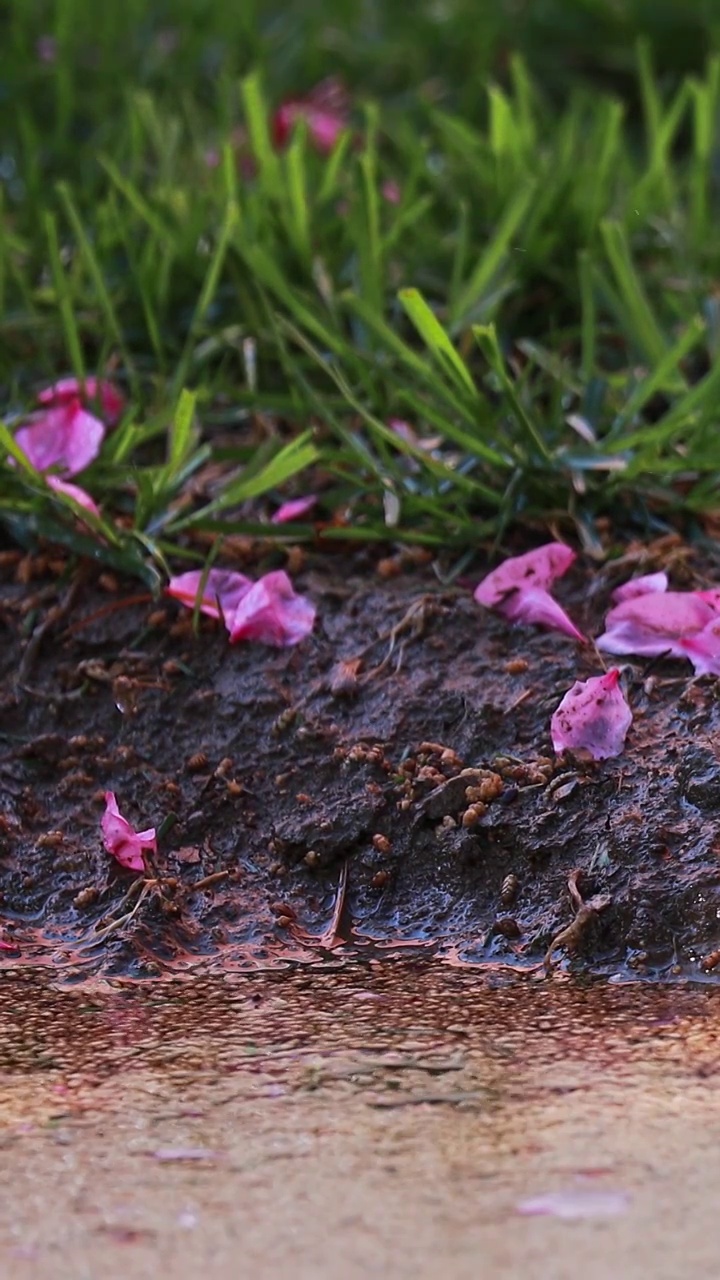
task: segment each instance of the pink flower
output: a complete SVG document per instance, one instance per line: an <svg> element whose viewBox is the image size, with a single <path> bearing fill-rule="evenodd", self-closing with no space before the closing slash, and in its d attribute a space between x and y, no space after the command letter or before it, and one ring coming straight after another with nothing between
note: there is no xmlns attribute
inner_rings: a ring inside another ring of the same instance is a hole
<svg viewBox="0 0 720 1280"><path fill-rule="evenodd" d="M37 414L29 425L20 429L15 436L16 442L31 463L38 471L45 472L52 468L59 468L64 476L71 477L86 468L98 455L105 433L104 424L82 408L79 399L75 397Z"/></svg>
<svg viewBox="0 0 720 1280"><path fill-rule="evenodd" d="M556 579L564 574L576 558L572 549L561 543L549 543L525 554L507 559L487 576L475 590L474 597L477 602L501 614L511 621L538 625L559 631L583 643L584 637L547 589Z"/></svg>
<svg viewBox="0 0 720 1280"><path fill-rule="evenodd" d="M390 179L383 182L381 189L381 194L386 201L394 205L399 205L401 201L401 190L399 184L395 181Z"/></svg>
<svg viewBox="0 0 720 1280"><path fill-rule="evenodd" d="M211 569L207 575L200 606L201 612L216 618L222 617L228 627L239 603L252 587L252 581L244 575L231 570ZM166 590L167 594L194 610L203 573L201 570L193 570L171 578Z"/></svg>
<svg viewBox="0 0 720 1280"><path fill-rule="evenodd" d="M272 121L272 132L275 146L282 149L287 143L297 120L304 119L307 123L309 136L318 151L328 155L334 148L340 135L349 123L349 103L347 91L339 80L332 77L319 83L304 96L288 99L275 111Z"/></svg>
<svg viewBox="0 0 720 1280"><path fill-rule="evenodd" d="M558 754L567 749L586 749L596 761L618 755L623 751L626 736L632 722L632 714L619 684L620 674L619 669L613 669L603 676L590 678L586 681L577 681L564 696L551 720L551 734L554 751Z"/></svg>
<svg viewBox="0 0 720 1280"><path fill-rule="evenodd" d="M240 573L224 570L211 570L208 574L200 607L202 612L215 617L222 616L232 644L245 638L283 647L297 644L312 631L316 612L314 606L303 596L296 594L286 573L282 571L269 572L254 583ZM194 608L203 572L198 570L185 573L171 579L165 592L189 607Z"/></svg>
<svg viewBox="0 0 720 1280"><path fill-rule="evenodd" d="M35 49L39 61L47 65L53 65L57 60L58 48L56 39L51 35L42 35L37 39Z"/></svg>
<svg viewBox="0 0 720 1280"><path fill-rule="evenodd" d="M99 518L100 511L97 505L89 494L79 486L67 482L54 475L47 475L46 480L49 487L55 492L67 495L75 500L79 505Z"/></svg>
<svg viewBox="0 0 720 1280"><path fill-rule="evenodd" d="M720 592L710 590L706 592L665 592L651 593L623 600L608 613L605 622L606 629L596 642L598 649L614 654L634 654L647 657L667 655L692 660L698 674L706 674L720 662L720 643L713 628L720 622Z"/></svg>
<svg viewBox="0 0 720 1280"><path fill-rule="evenodd" d="M614 590L612 594L612 599L618 603L648 594L667 592L668 578L666 572L658 572L653 574L643 576L629 580Z"/></svg>
<svg viewBox="0 0 720 1280"><path fill-rule="evenodd" d="M292 646L300 642L312 631L316 613L314 606L303 596L296 594L286 573L281 570L266 574L254 584L238 605L230 629L230 642L235 643L242 639L252 639L282 647Z"/></svg>
<svg viewBox="0 0 720 1280"><path fill-rule="evenodd" d="M141 873L147 870L144 854L145 850L157 852L156 829L152 828L137 833L130 824L119 812L115 795L109 791L105 793L106 808L101 824L104 844L107 851L126 869Z"/></svg>
<svg viewBox="0 0 720 1280"><path fill-rule="evenodd" d="M91 376L85 379L84 383L73 377L62 379L39 392L37 398L41 405L53 408L71 404L78 400L85 407L91 405L99 407L107 424L111 426L115 425L122 415L125 405L124 397L111 382Z"/></svg>
<svg viewBox="0 0 720 1280"><path fill-rule="evenodd" d="M316 495L309 495L288 501L281 505L271 518L271 523L278 524L296 520L311 511L317 503L318 499Z"/></svg>

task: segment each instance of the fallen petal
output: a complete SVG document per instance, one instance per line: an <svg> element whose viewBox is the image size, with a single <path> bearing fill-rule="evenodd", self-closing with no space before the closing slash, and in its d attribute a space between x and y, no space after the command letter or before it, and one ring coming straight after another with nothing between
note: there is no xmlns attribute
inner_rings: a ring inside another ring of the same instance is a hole
<svg viewBox="0 0 720 1280"><path fill-rule="evenodd" d="M576 558L575 551L561 543L550 543L517 557L507 559L487 576L476 588L473 596L477 602L500 613L511 621L532 623L558 630L580 641L584 640L583 635L549 594L548 589L556 579L564 574Z"/></svg>
<svg viewBox="0 0 720 1280"><path fill-rule="evenodd" d="M43 473L51 468L59 468L64 476L70 477L85 469L98 455L105 433L105 425L81 407L80 401L76 398L38 414L29 425L20 429L16 434L16 442L33 466Z"/></svg>
<svg viewBox="0 0 720 1280"><path fill-rule="evenodd" d="M511 621L536 625L559 631L582 643L586 639L561 607L547 591L541 588L534 588L515 593L496 610Z"/></svg>
<svg viewBox="0 0 720 1280"><path fill-rule="evenodd" d="M312 494L285 502L278 509L271 518L271 523L278 524L299 519L313 509L318 500L317 496Z"/></svg>
<svg viewBox="0 0 720 1280"><path fill-rule="evenodd" d="M50 407L61 407L78 400L84 405L92 404L99 407L107 424L112 426L121 418L125 405L124 397L110 381L91 377L86 378L84 383L73 377L62 379L39 392L37 397L38 403Z"/></svg>
<svg viewBox="0 0 720 1280"><path fill-rule="evenodd" d="M676 643L675 650L676 656L685 656L691 661L697 676L708 675L720 676L720 619L716 618L696 635L683 638Z"/></svg>
<svg viewBox="0 0 720 1280"><path fill-rule="evenodd" d="M312 631L316 613L314 606L303 596L296 594L286 572L279 570L265 575L254 584L240 602L229 626L231 643L235 643L242 639L255 640L278 646L289 646L299 643Z"/></svg>
<svg viewBox="0 0 720 1280"><path fill-rule="evenodd" d="M216 618L222 617L229 630L231 621L240 602L253 586L252 581L244 575L235 571L216 569L211 569L207 575L200 605L201 612ZM193 570L171 578L165 590L166 594L178 600L191 609L195 607L203 576L203 570Z"/></svg>
<svg viewBox="0 0 720 1280"><path fill-rule="evenodd" d="M83 508L99 518L100 514L99 508L90 495L81 487L65 481L54 475L48 475L47 484L53 491L70 497Z"/></svg>
<svg viewBox="0 0 720 1280"><path fill-rule="evenodd" d="M595 761L622 754L626 736L632 722L632 714L619 684L620 674L619 669L612 669L606 675L576 682L564 696L551 720L551 736L555 752L559 754L568 749L586 749Z"/></svg>
<svg viewBox="0 0 720 1280"><path fill-rule="evenodd" d="M642 576L629 580L613 591L612 598L617 603L639 597L643 595L657 593L666 593L668 586L668 578L666 573L662 571L656 573Z"/></svg>
<svg viewBox="0 0 720 1280"><path fill-rule="evenodd" d="M609 612L605 620L606 630L596 641L598 649L614 654L633 654L650 657L668 654L678 657L688 656L681 643L686 639L697 635L716 620L720 611L720 600L717 592L662 592L647 594L624 600Z"/></svg>
<svg viewBox="0 0 720 1280"><path fill-rule="evenodd" d="M101 826L105 848L124 868L141 873L147 870L144 854L145 850L157 852L156 829L151 828L138 833L120 813L114 793L107 791L105 795L106 810L101 821Z"/></svg>
<svg viewBox="0 0 720 1280"><path fill-rule="evenodd" d="M527 1216L549 1216L566 1220L617 1216L627 1211L630 1201L628 1194L622 1191L569 1188L569 1189L550 1192L521 1201L516 1207L519 1214Z"/></svg>

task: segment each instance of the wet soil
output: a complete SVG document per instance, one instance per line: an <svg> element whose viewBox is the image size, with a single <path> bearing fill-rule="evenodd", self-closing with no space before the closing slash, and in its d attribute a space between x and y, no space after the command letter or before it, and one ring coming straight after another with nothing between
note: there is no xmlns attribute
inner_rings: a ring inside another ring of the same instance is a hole
<svg viewBox="0 0 720 1280"><path fill-rule="evenodd" d="M711 968L720 956L720 685L678 663L628 661L623 670L634 719L624 756L599 764L552 754L549 717L572 682L602 670L598 654L559 635L511 626L476 606L467 585L443 586L431 569L411 566L388 581L365 558L308 558L294 580L319 608L316 632L295 650L228 644L224 629L171 603L134 597L107 577L87 580L69 612L42 629L59 594L55 579L5 555L0 586L0 936L27 961L49 960L69 971L148 975L191 967L207 971L325 960L334 953L428 948L459 961L491 960L526 966L538 963L559 933L554 963L578 967ZM670 542L602 568L580 562L559 586L558 597L587 634L598 634L613 586L635 573L669 565L675 587L709 585L691 555ZM116 792L121 811L140 829L154 824L161 830L157 865L147 884L115 867L101 846L99 822L105 789ZM581 898L610 903L573 926L577 905L567 887L572 874ZM13 963L14 951L1 950L0 963Z"/></svg>
<svg viewBox="0 0 720 1280"><path fill-rule="evenodd" d="M550 982L464 971L425 962L368 963L356 957L338 968L147 983L112 978L60 989L40 970L5 970L0 1008L0 1271L14 1280L139 1280L165 1273L179 1280L296 1277L300 1280L357 1280L369 1276L473 1280L480 1274L541 1280L678 1279L714 1280L717 1275L717 1183L720 1176L720 1007L715 987L580 985L557 976Z"/></svg>

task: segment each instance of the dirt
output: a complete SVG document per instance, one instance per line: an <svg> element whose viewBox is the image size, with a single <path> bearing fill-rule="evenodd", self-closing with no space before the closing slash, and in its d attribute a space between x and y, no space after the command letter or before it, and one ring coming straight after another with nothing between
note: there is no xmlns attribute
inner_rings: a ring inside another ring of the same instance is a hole
<svg viewBox="0 0 720 1280"><path fill-rule="evenodd" d="M539 965L557 937L550 964L588 968L713 968L720 939L720 704L716 679L693 679L688 664L628 660L622 667L634 718L624 755L600 764L552 754L549 717L572 682L603 670L598 654L559 635L510 625L476 606L466 583L443 585L431 568L411 565L388 580L368 556L307 557L294 581L319 607L314 636L293 650L229 644L219 623L202 618L195 633L190 610L142 596L106 575L88 577L65 616L46 617L62 595L50 566L8 553L1 558L0 769L0 937L27 961L50 961L70 974L100 971L142 976L191 968L233 970L408 948L429 949L461 963L491 960L521 966ZM688 550L671 539L602 567L580 562L559 585L557 596L587 634L598 634L613 586L635 573L669 566L675 587L709 585L710 578ZM161 838L154 874L143 884L111 862L100 841L104 791L115 791L122 811L137 827L158 826ZM0 963L13 963L14 950L2 950Z"/></svg>
<svg viewBox="0 0 720 1280"><path fill-rule="evenodd" d="M0 1271L16 1280L142 1280L167 1273L177 1280L296 1277L302 1280L358 1280L370 1275L418 1279L474 1280L479 1274L540 1280L716 1278L720 1116L717 1085L720 1012L714 987L581 985L556 976L552 982L464 971L425 962L367 963L352 956L342 968L146 983L114 979L60 989L38 970L5 971L0 1009Z"/></svg>

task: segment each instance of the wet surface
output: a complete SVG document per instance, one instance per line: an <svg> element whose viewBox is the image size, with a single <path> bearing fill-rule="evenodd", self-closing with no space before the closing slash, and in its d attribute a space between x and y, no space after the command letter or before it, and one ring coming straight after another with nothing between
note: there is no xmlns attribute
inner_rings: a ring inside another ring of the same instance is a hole
<svg viewBox="0 0 720 1280"><path fill-rule="evenodd" d="M552 980L463 971L431 963L397 962L136 985L121 978L72 987L53 984L44 971L4 969L0 1010L0 1274L54 1280L137 1280L166 1272L174 1277L314 1277L466 1277L511 1275L550 1280L634 1277L715 1279L718 1274L716 1188L720 1174L720 997L716 987L579 986L558 975Z"/></svg>

